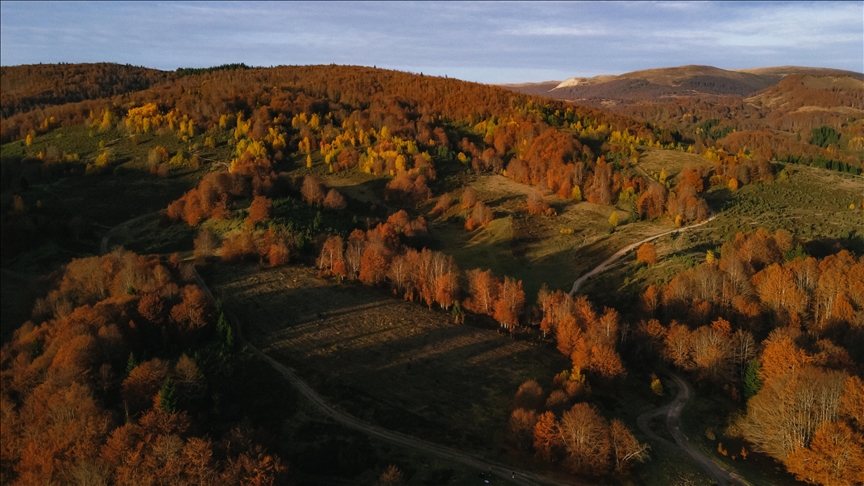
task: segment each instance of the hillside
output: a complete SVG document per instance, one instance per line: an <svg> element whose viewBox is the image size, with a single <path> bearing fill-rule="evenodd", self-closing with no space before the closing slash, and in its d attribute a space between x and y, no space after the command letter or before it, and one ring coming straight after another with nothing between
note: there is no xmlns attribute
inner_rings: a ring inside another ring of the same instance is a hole
<svg viewBox="0 0 864 486"><path fill-rule="evenodd" d="M541 96L549 96L549 92L561 83L560 81L543 81L545 82L510 84L501 84L497 86L527 94Z"/></svg>
<svg viewBox="0 0 864 486"><path fill-rule="evenodd" d="M786 77L776 84L749 97L744 101L774 110L781 110L789 112L813 109L835 110L860 116L864 110L864 76L840 75L832 75L795 74Z"/></svg>
<svg viewBox="0 0 864 486"><path fill-rule="evenodd" d="M546 93L549 98L565 99L575 104L602 107L607 110L664 127L671 131L669 138L692 143L699 152L714 144L725 149L759 151L768 157L858 173L864 168L864 74L833 69L786 66L729 71L706 66L685 66L681 67L638 71L621 75L568 79ZM832 142L823 143L817 133L830 133ZM539 86L522 86L514 89L539 91Z"/></svg>
<svg viewBox="0 0 864 486"><path fill-rule="evenodd" d="M804 75L808 75L848 76L860 79L864 78L864 74L852 71L828 68L809 67L797 66L777 66L775 67L753 68L739 69L734 71L769 77L774 76L779 80L786 76L799 74Z"/></svg>
<svg viewBox="0 0 864 486"><path fill-rule="evenodd" d="M689 65L677 67L643 70L617 75L605 75L588 78L579 77L570 78L549 89L550 82L501 85L521 92L542 95L558 99L574 100L587 104L598 105L602 102L630 103L649 100L656 101L660 99L700 96L721 96L725 95L748 96L778 83L786 76L802 74L814 76L828 76L849 77L861 79L864 74L832 69L789 66L734 70L726 70L708 66Z"/></svg>
<svg viewBox="0 0 864 486"><path fill-rule="evenodd" d="M172 78L173 73L143 67L106 63L92 64L49 64L10 66L0 67L0 81L3 87L0 102L2 106L2 118L7 118L15 114L49 106L110 97L145 89L159 82Z"/></svg>
<svg viewBox="0 0 864 486"><path fill-rule="evenodd" d="M703 94L718 95L745 95L764 88L770 85L770 81L757 75L724 70L708 66L683 66L673 68L655 69L632 72L613 77L606 76L576 85L568 85L566 81L551 91L551 95L557 98L579 100L602 100L631 101L667 97L690 96Z"/></svg>

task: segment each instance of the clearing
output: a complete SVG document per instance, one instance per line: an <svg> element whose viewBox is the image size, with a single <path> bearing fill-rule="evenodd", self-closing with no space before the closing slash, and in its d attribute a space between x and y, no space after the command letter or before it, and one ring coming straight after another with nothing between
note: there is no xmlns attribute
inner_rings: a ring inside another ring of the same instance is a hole
<svg viewBox="0 0 864 486"><path fill-rule="evenodd" d="M545 384L549 377L569 367L568 360L549 350L499 333L484 323L455 324L444 312L427 310L420 304L401 301L380 290L354 285L342 285L316 277L314 269L295 267L259 270L253 265L219 265L205 269L203 278L248 327L250 341L269 355L297 369L301 377L330 402L362 420L437 443L489 454L497 451L506 432L512 398L521 383L534 378Z"/></svg>

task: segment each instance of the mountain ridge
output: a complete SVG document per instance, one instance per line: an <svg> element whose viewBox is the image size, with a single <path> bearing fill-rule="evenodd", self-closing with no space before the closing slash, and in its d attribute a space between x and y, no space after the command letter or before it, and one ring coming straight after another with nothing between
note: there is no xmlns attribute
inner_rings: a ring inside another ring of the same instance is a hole
<svg viewBox="0 0 864 486"><path fill-rule="evenodd" d="M736 95L746 97L776 85L786 77L795 75L847 77L864 81L864 74L831 68L795 66L781 66L728 70L706 65L686 65L676 67L658 68L634 71L618 75L602 75L591 77L570 77L549 88L554 81L535 83L503 84L505 88L532 94L538 94L558 99L575 100L610 100L628 102L649 99L702 95Z"/></svg>

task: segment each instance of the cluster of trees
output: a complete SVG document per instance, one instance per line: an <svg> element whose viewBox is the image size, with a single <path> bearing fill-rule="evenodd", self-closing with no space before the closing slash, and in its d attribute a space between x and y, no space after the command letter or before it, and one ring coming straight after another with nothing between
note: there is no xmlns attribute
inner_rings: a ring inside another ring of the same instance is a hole
<svg viewBox="0 0 864 486"><path fill-rule="evenodd" d="M596 476L609 474L626 475L634 463L645 461L648 457L648 446L639 442L620 419L606 420L595 406L585 402L577 402L567 409L567 403L573 395L572 390L578 389L579 380L565 372L555 378L552 391L547 397L542 388L536 381L532 380L522 384L516 394L509 423L512 442L520 449L533 449L537 457L546 462L556 463L561 462L578 474Z"/></svg>
<svg viewBox="0 0 864 486"><path fill-rule="evenodd" d="M734 400L746 401L746 412L731 418L727 435L743 437L756 450L775 457L800 479L815 484L858 484L864 467L864 435L860 418L864 410L864 388L860 379L864 332L864 261L844 250L820 259L808 256L789 233L781 229L773 234L762 229L741 235L722 245L719 256L710 250L704 263L675 275L665 286L649 286L642 297L643 310L651 319L641 321L636 330L641 348L680 369L694 373L697 378L723 387Z"/></svg>
<svg viewBox="0 0 864 486"><path fill-rule="evenodd" d="M575 299L565 292L559 290L550 293L545 286L538 293L537 304L541 317L539 326L544 335L550 333L554 334L558 350L572 361L574 373L590 372L606 380L622 377L626 372L621 358L616 349L618 342L626 337L626 326L621 325L618 311L607 307L599 315L585 296L581 296Z"/></svg>
<svg viewBox="0 0 864 486"><path fill-rule="evenodd" d="M204 219L226 219L230 218L229 205L229 196L234 196L235 198L246 197L252 190L246 177L236 174L232 174L226 171L220 171L208 174L202 179L197 188L192 189L168 206L166 212L168 218L175 221L184 221L190 226L195 226Z"/></svg>
<svg viewBox="0 0 864 486"><path fill-rule="evenodd" d="M179 76L199 75L209 73L216 71L225 71L249 69L249 66L245 65L245 63L231 63L205 68L179 68L174 72Z"/></svg>
<svg viewBox="0 0 864 486"><path fill-rule="evenodd" d="M707 158L730 165L745 164L756 167L748 169L751 178L753 178L755 168L757 174L766 172L767 161L773 159L858 174L862 169L860 158L855 156L841 153L834 144L823 148L765 129L734 132L716 143L713 152L705 154ZM735 159L731 160L728 154L736 153ZM727 173L729 177L735 177L734 173ZM749 154L745 157L741 157L744 152ZM828 161L834 165L829 168ZM720 154L721 150L727 154Z"/></svg>
<svg viewBox="0 0 864 486"><path fill-rule="evenodd" d="M130 134L149 133L163 130L176 131L178 137L186 141L195 136L196 132L196 123L186 115L180 115L174 108L163 115L157 103L148 103L142 106L130 108L123 119L123 123ZM113 127L113 113L109 110L103 110L102 117L90 116L94 120L90 123L92 128L98 127L104 130Z"/></svg>
<svg viewBox="0 0 864 486"><path fill-rule="evenodd" d="M391 216L387 222L367 231L354 230L346 240L339 236L330 236L324 243L317 261L317 265L322 276L333 276L340 279L357 280L367 285L379 285L389 282L394 294L401 295L407 300L424 302L429 307L437 303L444 311L453 308L457 321L463 317L462 309L491 316L503 327L512 332L519 324L524 312L525 297L521 282L507 277L502 280L493 276L491 271L476 269L466 272L464 276L468 283L468 289L460 288L461 273L451 256L427 249L417 250L403 246L398 235L410 236L419 231L425 231L425 223L421 220L411 221L403 210Z"/></svg>
<svg viewBox="0 0 864 486"><path fill-rule="evenodd" d="M3 436L0 481L10 484L149 484L157 482L181 483L274 484L284 478L285 464L264 449L251 428L222 424L215 429L212 421L212 381L230 358L233 336L226 320L191 280L194 275L175 258L166 263L157 258L118 251L105 256L79 259L70 262L52 291L35 305L33 320L22 325L0 351L0 402ZM214 435L219 428L229 432Z"/></svg>
<svg viewBox="0 0 864 486"><path fill-rule="evenodd" d="M704 191L704 184L705 174L695 168L685 168L681 173L675 186L669 193L666 202L666 212L679 226L686 222L705 220L709 215L710 211L705 200L698 195ZM653 209L652 205L648 205L648 209ZM641 207L638 202L636 206ZM651 193L649 190L646 194Z"/></svg>
<svg viewBox="0 0 864 486"><path fill-rule="evenodd" d="M326 186L316 176L306 176L303 180L301 191L302 196L307 203L320 205L329 209L340 211L346 208L347 204L344 198L338 190L334 189L327 190Z"/></svg>
<svg viewBox="0 0 864 486"><path fill-rule="evenodd" d="M737 383L742 379L750 361L756 355L756 342L751 331L738 328L733 334L731 324L721 317L711 323L691 329L687 324L673 320L665 327L656 319L640 322L637 332L652 351L680 369L696 372L699 378L720 384ZM737 388L732 393L734 397L740 398L740 393Z"/></svg>
<svg viewBox="0 0 864 486"><path fill-rule="evenodd" d="M357 280L367 285L379 285L389 280L395 294L402 294L406 300L419 300L431 307L434 302L446 311L457 302L459 270L452 257L426 249L419 251L402 247L397 232L414 231L411 223L399 225L395 221L381 224L366 232L356 230L350 234L346 241L339 236L331 236L325 241L317 262L321 275L334 276L340 279Z"/></svg>
<svg viewBox="0 0 864 486"><path fill-rule="evenodd" d="M272 225L265 230L256 229L250 226L226 234L221 240L211 231L205 228L201 229L195 241L195 259L203 260L218 255L221 260L227 262L233 262L247 260L266 262L272 267L286 265L299 250L297 246L296 238L292 233L282 226Z"/></svg>
<svg viewBox="0 0 864 486"><path fill-rule="evenodd" d="M695 323L705 323L709 315L722 315L729 319L743 322L757 330L764 330L775 322L794 320L801 323L814 333L838 332L859 327L864 319L864 264L846 250L820 259L808 256L787 231L779 230L773 234L761 228L753 233L737 234L733 240L722 244L719 259L711 252L704 263L676 275L663 287L650 286L643 296L644 308L651 313L662 312L665 316L683 318ZM864 356L847 343L857 360Z"/></svg>
<svg viewBox="0 0 864 486"><path fill-rule="evenodd" d="M814 355L798 346L795 341L800 341L799 330L792 327L777 329L763 344L763 349L759 361L755 361L758 390L747 403L746 414L732 425L732 432L741 435L759 451L764 452L783 462L798 478L809 483L829 485L840 484L847 485L860 484L864 479L864 386L859 376L847 372L848 363L825 362L822 352Z"/></svg>
<svg viewBox="0 0 864 486"><path fill-rule="evenodd" d="M746 135L740 136L729 137L719 144L719 148L711 147L705 150L703 157L716 163L709 181L713 185L725 185L732 191L737 190L738 187L755 182L770 182L774 180L773 170L769 161L770 156L760 153L753 153L746 149L747 143L739 146L738 142L744 139ZM738 147L737 153L727 153L723 147L733 148Z"/></svg>

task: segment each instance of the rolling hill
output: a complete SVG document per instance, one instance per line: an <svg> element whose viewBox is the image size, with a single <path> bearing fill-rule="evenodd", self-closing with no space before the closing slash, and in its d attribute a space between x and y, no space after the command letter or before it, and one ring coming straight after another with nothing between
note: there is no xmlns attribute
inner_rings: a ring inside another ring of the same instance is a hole
<svg viewBox="0 0 864 486"><path fill-rule="evenodd" d="M109 63L92 63L90 64L49 64L6 66L0 67L0 80L3 86L2 95L2 117L7 118L15 114L48 106L109 97L141 90L172 77L174 73L149 68Z"/></svg>
<svg viewBox="0 0 864 486"><path fill-rule="evenodd" d="M502 85L508 89L560 99L577 100L582 103L598 105L605 102L628 103L650 100L677 98L701 95L734 95L746 97L777 84L787 76L803 75L810 76L831 76L844 79L857 80L864 79L861 73L833 69L790 66L731 70L726 70L710 66L689 65L677 67L643 70L617 75L604 75L587 78L583 77L572 77L550 88L551 82Z"/></svg>

